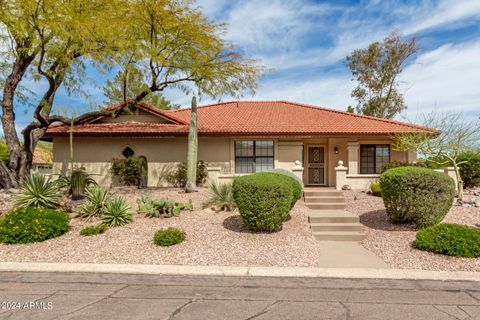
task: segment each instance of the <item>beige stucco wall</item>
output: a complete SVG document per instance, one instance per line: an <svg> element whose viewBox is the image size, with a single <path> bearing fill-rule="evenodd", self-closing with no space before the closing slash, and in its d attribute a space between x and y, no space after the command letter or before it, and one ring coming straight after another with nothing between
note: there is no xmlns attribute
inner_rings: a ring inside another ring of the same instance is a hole
<svg viewBox="0 0 480 320"><path fill-rule="evenodd" d="M125 147L130 146L137 156L143 155L147 158L149 165L149 186L166 186L166 176L179 162L186 161L187 145L187 137L154 137L150 138L128 137L74 137L74 157L76 166L84 166L88 173L92 174L101 185L108 186L112 184L109 169L111 159L124 157L121 153ZM348 184L355 189L367 189L370 183L377 175L368 175L352 174L352 166L359 171L359 154L356 155L357 160L349 161L349 149L352 145L371 144L392 144L391 138L385 137L376 138L347 136L343 137L293 138L270 138L261 136L244 138L250 140L274 140L274 167L291 171L295 166L295 161L301 161L303 152L303 163L306 167L308 146L325 146L326 186L336 186L336 173L335 168L341 159L348 168L347 177ZM206 161L209 167L214 168L216 179L222 182L230 182L235 175L234 142L243 138L211 137L199 137L199 159ZM68 137L54 138L53 148L54 174L67 170L69 158L69 146ZM412 161L416 160L415 152L398 152L391 148L391 160L406 161ZM307 168L305 168L303 176L306 184ZM333 151L338 147L338 155Z"/></svg>
<svg viewBox="0 0 480 320"><path fill-rule="evenodd" d="M144 155L147 159L149 175L148 180L148 186L166 186L166 175L180 162L186 161L187 147L187 139L182 137L156 138L116 137L74 137L74 154L75 166L82 167L96 179L98 183L104 186L110 186L112 182L109 172L111 158L123 158L122 151L127 145L134 150L136 156ZM198 158L205 161L214 166L220 167L222 173L230 173L229 138L205 138L199 137L199 153ZM54 174L67 171L69 159L69 142L67 137L54 138L53 147Z"/></svg>

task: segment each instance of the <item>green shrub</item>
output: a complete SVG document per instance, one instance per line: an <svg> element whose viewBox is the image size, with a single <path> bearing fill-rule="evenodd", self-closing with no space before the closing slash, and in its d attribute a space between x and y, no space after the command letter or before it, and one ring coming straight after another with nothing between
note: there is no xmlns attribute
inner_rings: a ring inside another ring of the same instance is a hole
<svg viewBox="0 0 480 320"><path fill-rule="evenodd" d="M193 211L193 204L190 198L189 202L183 203L177 202L167 198L154 199L149 195L144 195L136 200L138 207L138 213L144 214L148 217L165 217L169 218L171 217L178 216L182 210L186 210Z"/></svg>
<svg viewBox="0 0 480 320"><path fill-rule="evenodd" d="M419 249L447 255L459 257L478 258L480 257L480 229L458 224L445 224L447 223L428 227L417 232L415 246Z"/></svg>
<svg viewBox="0 0 480 320"><path fill-rule="evenodd" d="M105 189L101 187L97 186L96 187L87 189L85 193L86 201L85 203L78 207L77 212L78 216L86 218L92 218L101 215L102 211L106 204L111 198L111 194Z"/></svg>
<svg viewBox="0 0 480 320"><path fill-rule="evenodd" d="M1 138L0 141L0 161L2 161L5 163L9 163L10 157L7 144L6 143L4 138Z"/></svg>
<svg viewBox="0 0 480 320"><path fill-rule="evenodd" d="M88 226L84 228L80 231L80 235L85 236L91 236L103 233L108 229L108 225L101 223L101 224L94 226Z"/></svg>
<svg viewBox="0 0 480 320"><path fill-rule="evenodd" d="M241 217L248 228L255 231L263 231L272 232L281 228L282 224L287 218L294 200L292 188L292 184L287 181L286 177L275 173L263 172L239 177L235 178L232 186L234 199L236 204L239 209Z"/></svg>
<svg viewBox="0 0 480 320"><path fill-rule="evenodd" d="M185 187L187 178L187 170L186 163L184 162L178 164L176 168L171 172L167 175L167 181L171 184L177 187ZM197 186L202 186L206 182L208 174L207 168L205 162L201 160L197 161L196 182Z"/></svg>
<svg viewBox="0 0 480 320"><path fill-rule="evenodd" d="M464 183L464 186L470 188L480 186L480 154L469 154L465 153L459 157L459 161L469 161L460 165L460 172L462 179Z"/></svg>
<svg viewBox="0 0 480 320"><path fill-rule="evenodd" d="M55 208L59 202L59 191L56 183L47 179L42 175L36 173L32 173L24 178L20 186L20 192L13 197L17 206L22 207L49 208Z"/></svg>
<svg viewBox="0 0 480 320"><path fill-rule="evenodd" d="M39 242L59 236L65 233L69 230L69 215L63 212L45 208L37 208L29 207L27 208L19 208L11 212L4 215L0 220L0 242L10 244L22 244L26 243Z"/></svg>
<svg viewBox="0 0 480 320"><path fill-rule="evenodd" d="M454 180L446 174L429 169L424 168L406 167L402 167L388 170L381 174L380 179L380 185L382 192L382 196L386 211L391 221L395 223L414 223L417 227L421 228L436 224L440 222L448 212L452 205L456 193Z"/></svg>
<svg viewBox="0 0 480 320"><path fill-rule="evenodd" d="M134 156L122 159L117 159L115 158L111 160L111 164L110 171L113 176L117 176L123 184L127 185L138 186L141 178L141 169L139 163L138 157L132 157Z"/></svg>
<svg viewBox="0 0 480 320"><path fill-rule="evenodd" d="M171 246L177 244L178 244L184 241L186 237L186 233L183 231L176 228L170 227L166 229L158 230L155 234L153 239L154 243L155 244L161 246Z"/></svg>
<svg viewBox="0 0 480 320"><path fill-rule="evenodd" d="M419 160L419 161L414 163L412 162L406 162L394 160L384 164L382 168L382 173L390 169L401 167L427 167L427 165L425 161L423 161Z"/></svg>
<svg viewBox="0 0 480 320"><path fill-rule="evenodd" d="M296 203L301 197L303 193L303 182L296 176L293 173L283 169L274 169L270 171L267 171L273 173L280 175L283 179L284 177L286 183L290 184L292 191L293 197L291 207L292 209Z"/></svg>
<svg viewBox="0 0 480 320"><path fill-rule="evenodd" d="M117 197L107 201L101 211L102 215L102 219L103 223L111 227L124 225L132 221L132 214L131 209L127 202L121 197Z"/></svg>
<svg viewBox="0 0 480 320"><path fill-rule="evenodd" d="M225 211L232 211L236 207L235 202L233 197L232 184L228 183L222 184L224 183L217 183L213 182L208 185L208 187L210 194L210 198L203 204L203 208L212 207L216 212Z"/></svg>

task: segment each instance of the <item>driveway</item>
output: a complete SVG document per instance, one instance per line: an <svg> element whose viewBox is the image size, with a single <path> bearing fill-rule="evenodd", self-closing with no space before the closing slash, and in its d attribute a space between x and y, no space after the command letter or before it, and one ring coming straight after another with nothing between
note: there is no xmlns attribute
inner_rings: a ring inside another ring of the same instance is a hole
<svg viewBox="0 0 480 320"><path fill-rule="evenodd" d="M478 282L443 281L298 278L226 277L196 276L173 276L79 273L0 272L0 296L1 306L0 319L203 319L370 319L480 319L480 286Z"/></svg>

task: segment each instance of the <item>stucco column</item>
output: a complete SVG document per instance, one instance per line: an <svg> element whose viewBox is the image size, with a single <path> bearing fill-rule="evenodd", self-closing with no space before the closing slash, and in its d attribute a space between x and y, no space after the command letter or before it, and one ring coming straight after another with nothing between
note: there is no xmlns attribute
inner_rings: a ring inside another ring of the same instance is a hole
<svg viewBox="0 0 480 320"><path fill-rule="evenodd" d="M210 183L218 183L221 169L220 167L207 167L208 176L207 177L207 182Z"/></svg>
<svg viewBox="0 0 480 320"><path fill-rule="evenodd" d="M347 184L347 172L348 168L343 166L343 161L339 160L338 165L335 169L336 173L336 188L337 190L341 190L343 186Z"/></svg>
<svg viewBox="0 0 480 320"><path fill-rule="evenodd" d="M295 162L295 166L291 169L294 175L297 176L303 183L303 175L304 169L299 160L296 160Z"/></svg>
<svg viewBox="0 0 480 320"><path fill-rule="evenodd" d="M455 184L456 191L458 192L458 182L455 171L454 167L445 167L444 169L444 173L451 177L454 180Z"/></svg>
<svg viewBox="0 0 480 320"><path fill-rule="evenodd" d="M358 174L359 156L359 150L360 146L358 142L348 142L347 144L348 160L348 166L349 169L347 174L354 175Z"/></svg>

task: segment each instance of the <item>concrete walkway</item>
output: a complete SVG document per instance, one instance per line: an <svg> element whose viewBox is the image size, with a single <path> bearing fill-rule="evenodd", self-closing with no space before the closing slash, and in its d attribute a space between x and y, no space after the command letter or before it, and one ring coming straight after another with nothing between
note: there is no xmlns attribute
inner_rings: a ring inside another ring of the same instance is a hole
<svg viewBox="0 0 480 320"><path fill-rule="evenodd" d="M318 266L322 268L389 268L389 266L381 259L373 253L364 248L363 246L356 242L334 241L320 241L320 256L318 259Z"/></svg>
<svg viewBox="0 0 480 320"><path fill-rule="evenodd" d="M187 276L134 275L127 274L0 272L0 300L3 306L0 310L0 319L65 319L87 320L92 319L138 320L163 319L255 320L328 319L404 320L431 319L439 320L480 319L480 288L477 282L360 279L291 278Z"/></svg>

